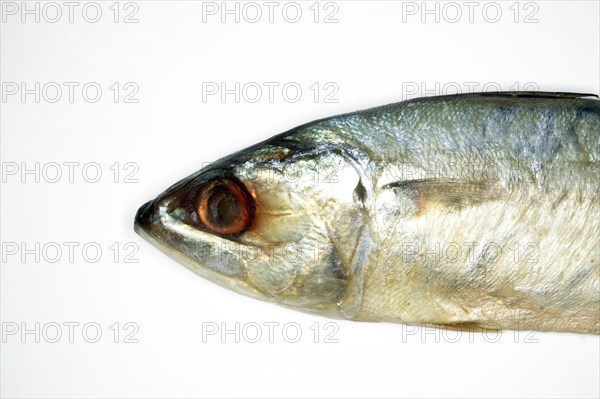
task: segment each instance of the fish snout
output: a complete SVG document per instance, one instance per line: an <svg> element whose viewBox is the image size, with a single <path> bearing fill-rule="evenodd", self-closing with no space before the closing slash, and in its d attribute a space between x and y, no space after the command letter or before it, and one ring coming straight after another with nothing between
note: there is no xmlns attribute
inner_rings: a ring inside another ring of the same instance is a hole
<svg viewBox="0 0 600 399"><path fill-rule="evenodd" d="M139 229L147 230L155 219L154 204L153 200L147 202L139 208L135 216L134 223L136 230Z"/></svg>

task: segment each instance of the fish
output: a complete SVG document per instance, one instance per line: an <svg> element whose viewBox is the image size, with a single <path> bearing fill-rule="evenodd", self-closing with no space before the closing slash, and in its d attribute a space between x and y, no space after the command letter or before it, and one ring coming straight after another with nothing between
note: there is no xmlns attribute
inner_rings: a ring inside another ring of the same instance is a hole
<svg viewBox="0 0 600 399"><path fill-rule="evenodd" d="M600 334L600 102L596 95L546 92L490 92L424 97L317 120L292 129L212 163L184 179L140 207L135 217L134 230L143 238L197 274L237 293L311 314L354 321L399 323L462 330L528 330L588 334Z"/></svg>

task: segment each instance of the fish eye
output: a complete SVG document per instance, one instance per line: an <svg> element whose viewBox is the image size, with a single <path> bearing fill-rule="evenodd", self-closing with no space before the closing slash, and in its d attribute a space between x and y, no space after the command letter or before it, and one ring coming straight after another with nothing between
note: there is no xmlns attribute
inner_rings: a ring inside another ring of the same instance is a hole
<svg viewBox="0 0 600 399"><path fill-rule="evenodd" d="M243 233L251 224L254 214L254 203L252 198L242 183L231 179L216 179L207 183L201 190L197 203L197 212L200 222L205 229L213 234L224 235L235 235Z"/></svg>

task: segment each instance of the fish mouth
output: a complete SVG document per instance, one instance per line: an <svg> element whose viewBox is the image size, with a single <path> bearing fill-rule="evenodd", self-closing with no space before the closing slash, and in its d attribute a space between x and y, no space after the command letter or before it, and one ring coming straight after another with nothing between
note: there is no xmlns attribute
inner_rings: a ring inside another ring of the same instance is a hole
<svg viewBox="0 0 600 399"><path fill-rule="evenodd" d="M225 245L225 240L211 235L205 232L196 230L173 218L165 212L166 205L164 199L159 198L144 203L137 211L134 220L134 231L141 237L166 255L198 275L219 285L256 299L263 299L262 295L253 287L247 284L245 272L242 266L242 261L238 261L228 265L222 262L221 255L226 259L234 257L235 253L228 254L224 252L211 255L211 248L215 245L225 251L232 244Z"/></svg>
<svg viewBox="0 0 600 399"><path fill-rule="evenodd" d="M155 218L154 205L154 201L151 200L147 202L140 207L136 213L134 220L134 230L139 234L140 230L147 231L150 226L153 222Z"/></svg>
<svg viewBox="0 0 600 399"><path fill-rule="evenodd" d="M135 215L134 222L134 231L145 240L166 254L169 254L171 249L156 236L157 217L155 209L155 200L150 200L139 207Z"/></svg>

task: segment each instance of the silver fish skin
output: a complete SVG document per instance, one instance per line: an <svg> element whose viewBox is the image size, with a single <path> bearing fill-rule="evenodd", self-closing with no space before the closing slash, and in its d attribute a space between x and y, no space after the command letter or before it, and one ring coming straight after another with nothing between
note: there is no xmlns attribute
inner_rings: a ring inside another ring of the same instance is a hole
<svg viewBox="0 0 600 399"><path fill-rule="evenodd" d="M139 209L135 219L135 232L199 275L242 294L305 312L343 319L420 324L459 329L515 329L600 334L600 101L579 94L530 92L512 93L498 92L421 98L310 122L217 161L176 184Z"/></svg>

